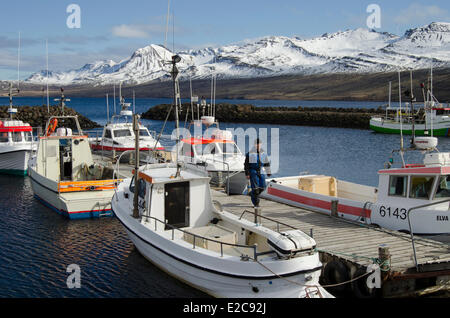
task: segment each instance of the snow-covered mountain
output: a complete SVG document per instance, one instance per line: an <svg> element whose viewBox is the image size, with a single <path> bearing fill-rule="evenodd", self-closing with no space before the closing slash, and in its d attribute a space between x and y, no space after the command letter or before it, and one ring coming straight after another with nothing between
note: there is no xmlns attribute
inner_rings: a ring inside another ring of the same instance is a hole
<svg viewBox="0 0 450 318"><path fill-rule="evenodd" d="M208 48L178 52L182 59L178 66L184 78L201 78L208 77L213 73L222 78L255 77L291 74L339 73L358 72L378 72L395 71L401 69L419 69L431 67L450 67L450 23L439 22L406 31L402 37L361 28L328 34L310 39L303 39L296 37L272 36L242 43L213 48ZM134 52L130 58L117 63L113 61L101 61L86 65L79 69L62 72L49 72L49 83L62 85L73 84L85 84L104 85L122 81L129 84L137 84L157 79L166 80L170 78L168 73L170 66L163 61L170 61L172 53L162 46L153 44ZM29 76L27 82L40 84L46 82L46 70Z"/></svg>

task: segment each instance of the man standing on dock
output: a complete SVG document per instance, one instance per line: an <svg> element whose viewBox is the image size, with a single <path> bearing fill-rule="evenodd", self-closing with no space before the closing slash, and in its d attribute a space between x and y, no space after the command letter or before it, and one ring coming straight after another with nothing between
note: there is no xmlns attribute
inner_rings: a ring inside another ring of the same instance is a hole
<svg viewBox="0 0 450 318"><path fill-rule="evenodd" d="M270 165L269 159L267 155L261 147L261 142L259 138L255 141L255 147L249 151L246 155L244 166L246 176L250 181L251 186L252 190L250 195L252 202L255 207L259 207L259 194L265 190L266 186L265 178L265 174L270 177L271 176Z"/></svg>

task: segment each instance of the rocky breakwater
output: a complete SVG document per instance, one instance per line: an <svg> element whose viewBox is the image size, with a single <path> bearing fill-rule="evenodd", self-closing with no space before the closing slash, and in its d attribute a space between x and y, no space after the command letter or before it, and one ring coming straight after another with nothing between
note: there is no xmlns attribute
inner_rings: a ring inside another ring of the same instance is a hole
<svg viewBox="0 0 450 318"><path fill-rule="evenodd" d="M26 123L28 123L33 127L41 127L44 129L49 117L52 116L59 116L63 115L62 109L58 106L50 106L50 111L49 113L46 106L14 106L18 110L13 118L17 120L21 120ZM78 120L82 129L91 129L100 127L100 125L92 121L86 117L80 114L71 108L65 106L64 110L64 115L71 116L78 115ZM8 106L0 106L0 118L9 118L9 114L7 114ZM67 120L64 126L74 129L76 128L73 120Z"/></svg>
<svg viewBox="0 0 450 318"><path fill-rule="evenodd" d="M370 118L375 115L384 114L384 110L380 107L375 109L361 108L340 108L318 107L257 107L252 105L218 104L216 107L216 119L220 122L271 124L285 125L316 126L346 128L369 129ZM150 108L148 111L142 114L142 118L157 120L165 120L170 105L166 104L162 104ZM183 104L180 121L184 121L189 104ZM169 119L174 120L173 110Z"/></svg>

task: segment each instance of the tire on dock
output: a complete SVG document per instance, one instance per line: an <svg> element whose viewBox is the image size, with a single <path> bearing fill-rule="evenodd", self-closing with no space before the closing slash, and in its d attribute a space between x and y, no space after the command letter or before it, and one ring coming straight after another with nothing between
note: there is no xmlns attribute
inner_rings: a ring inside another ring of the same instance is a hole
<svg viewBox="0 0 450 318"><path fill-rule="evenodd" d="M336 260L332 260L325 265L323 272L323 285L332 285L339 284L350 281L350 269L342 262ZM350 283L341 285L327 288L332 293L339 293L337 294L344 293L350 291Z"/></svg>

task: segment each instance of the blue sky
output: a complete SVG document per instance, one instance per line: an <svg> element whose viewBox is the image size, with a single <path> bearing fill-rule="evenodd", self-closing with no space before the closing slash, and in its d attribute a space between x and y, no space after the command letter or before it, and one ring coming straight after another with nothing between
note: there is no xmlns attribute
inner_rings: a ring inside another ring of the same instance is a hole
<svg viewBox="0 0 450 318"><path fill-rule="evenodd" d="M51 70L64 70L81 67L86 63L104 59L112 59L116 61L129 57L134 50L152 43L163 44L168 0L162 0L69 0L18 0L2 3L0 14L0 79L17 79L17 55L18 35L21 31L21 80L32 73L45 68L45 39L49 40L49 65ZM446 0L437 1L375 0L367 1L345 0L341 1L265 0L170 0L175 24L175 51L191 48L198 48L228 44L269 35L297 36L307 38L342 30L366 27L366 20L369 15L366 11L367 5L374 3L381 7L381 28L377 31L385 31L400 35L410 28L421 26L436 21L450 22L450 1ZM67 6L73 3L81 7L81 29L69 29L65 23L69 15L66 11ZM172 29L168 36L168 47L172 49Z"/></svg>

